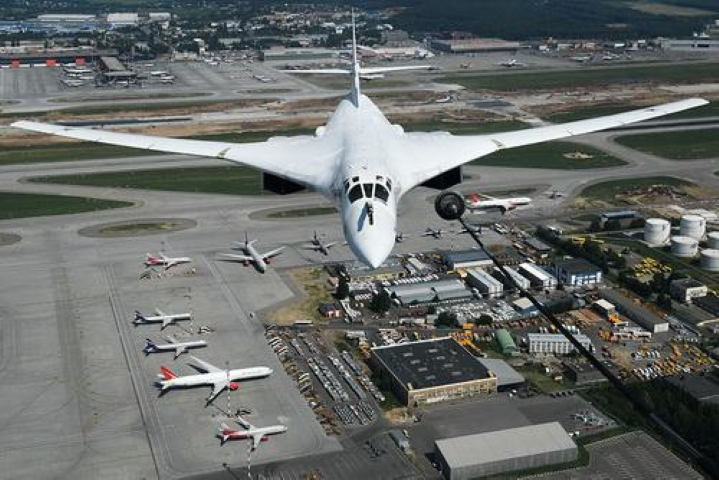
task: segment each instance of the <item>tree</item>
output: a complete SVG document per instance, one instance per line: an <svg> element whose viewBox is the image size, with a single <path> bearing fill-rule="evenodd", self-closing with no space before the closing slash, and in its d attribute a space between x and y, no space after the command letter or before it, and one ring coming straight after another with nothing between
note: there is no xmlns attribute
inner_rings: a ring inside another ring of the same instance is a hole
<svg viewBox="0 0 719 480"><path fill-rule="evenodd" d="M596 232L601 231L601 222L599 218L594 218L591 223L589 227L589 231L592 232Z"/></svg>
<svg viewBox="0 0 719 480"><path fill-rule="evenodd" d="M488 326L492 324L493 322L493 318L491 315L485 314L481 314L480 316L475 322L476 325L484 325Z"/></svg>
<svg viewBox="0 0 719 480"><path fill-rule="evenodd" d="M345 277L340 277L336 291L335 296L338 300L342 300L348 297L350 292L349 285Z"/></svg>
<svg viewBox="0 0 719 480"><path fill-rule="evenodd" d="M458 323L456 314L444 311L439 314L436 323L437 327L454 328L458 326Z"/></svg>
<svg viewBox="0 0 719 480"><path fill-rule="evenodd" d="M370 302L369 308L374 312L383 314L387 312L391 307L392 302L389 293L385 290L381 290L378 294L373 296L372 300Z"/></svg>
<svg viewBox="0 0 719 480"><path fill-rule="evenodd" d="M621 223L619 220L615 219L611 219L611 220L606 221L603 228L606 231L610 231L617 230L621 229Z"/></svg>

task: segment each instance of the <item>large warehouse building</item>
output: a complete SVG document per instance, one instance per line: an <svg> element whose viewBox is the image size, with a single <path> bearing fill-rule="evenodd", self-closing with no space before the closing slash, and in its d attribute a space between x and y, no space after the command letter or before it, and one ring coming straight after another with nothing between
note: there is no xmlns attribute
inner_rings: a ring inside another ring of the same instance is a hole
<svg viewBox="0 0 719 480"><path fill-rule="evenodd" d="M497 378L470 353L450 336L401 344L377 347L372 349L372 358L374 366L389 375L395 395L407 406L415 406L465 398L497 392Z"/></svg>
<svg viewBox="0 0 719 480"><path fill-rule="evenodd" d="M578 458L578 448L558 422L547 423L479 434L462 436L435 441L435 452L444 478L448 480L467 480L514 471L570 462Z"/></svg>

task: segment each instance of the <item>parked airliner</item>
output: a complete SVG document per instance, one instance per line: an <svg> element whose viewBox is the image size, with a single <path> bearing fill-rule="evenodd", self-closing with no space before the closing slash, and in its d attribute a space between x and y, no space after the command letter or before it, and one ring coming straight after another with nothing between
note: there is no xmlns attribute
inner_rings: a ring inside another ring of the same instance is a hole
<svg viewBox="0 0 719 480"><path fill-rule="evenodd" d="M237 261L242 263L247 267L251 262L260 273L265 273L272 258L278 255L284 250L284 246L265 253L259 253L254 247L255 240L249 240L246 233L244 243L236 242L232 248L241 250L244 254L235 254L221 253L217 255L217 258L222 260Z"/></svg>
<svg viewBox="0 0 719 480"><path fill-rule="evenodd" d="M287 426L281 424L262 427L256 427L249 422L238 416L235 421L245 429L243 430L231 429L226 423L222 423L219 430L219 435L223 444L229 440L242 439L252 439L251 451L253 451L259 446L260 442L268 440L268 436L287 432Z"/></svg>

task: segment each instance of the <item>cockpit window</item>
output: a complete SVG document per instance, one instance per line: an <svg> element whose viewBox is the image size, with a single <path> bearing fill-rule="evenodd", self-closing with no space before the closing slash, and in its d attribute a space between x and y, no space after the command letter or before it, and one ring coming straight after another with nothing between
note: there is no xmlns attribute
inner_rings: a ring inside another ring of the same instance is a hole
<svg viewBox="0 0 719 480"><path fill-rule="evenodd" d="M359 182L359 176L354 176L356 177L352 177L352 182L354 183Z"/></svg>
<svg viewBox="0 0 719 480"><path fill-rule="evenodd" d="M387 202L389 197L389 193L387 189L382 185L381 184L377 184L375 188L375 197L386 203Z"/></svg>
<svg viewBox="0 0 719 480"><path fill-rule="evenodd" d="M373 184L369 183L365 183L364 185L363 183L364 195L367 198L372 198Z"/></svg>
<svg viewBox="0 0 719 480"><path fill-rule="evenodd" d="M362 198L362 190L361 185L357 184L350 189L348 195L349 202L352 203Z"/></svg>
<svg viewBox="0 0 719 480"><path fill-rule="evenodd" d="M391 179L387 178L386 181L387 189L390 191L392 191L392 183Z"/></svg>

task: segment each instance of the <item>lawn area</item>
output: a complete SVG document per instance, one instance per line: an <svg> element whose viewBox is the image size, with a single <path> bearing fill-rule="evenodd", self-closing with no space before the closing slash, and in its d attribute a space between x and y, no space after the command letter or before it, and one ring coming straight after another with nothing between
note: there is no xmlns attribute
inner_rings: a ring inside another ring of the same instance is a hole
<svg viewBox="0 0 719 480"><path fill-rule="evenodd" d="M326 207L310 207L279 211L268 214L267 217L274 219L301 218L312 216L328 215L337 213L337 209L333 206L328 206Z"/></svg>
<svg viewBox="0 0 719 480"><path fill-rule="evenodd" d="M105 187L144 189L171 191L239 195L258 195L262 193L260 172L249 167L233 166L225 167L201 167L110 172L87 174L34 177L28 180L33 182Z"/></svg>
<svg viewBox="0 0 719 480"><path fill-rule="evenodd" d="M545 393L552 393L550 392L565 390L571 387L571 384L564 382L557 382L545 374L544 367L537 365L528 367L516 367L516 369L520 374L526 378L528 382L538 390Z"/></svg>
<svg viewBox="0 0 719 480"><path fill-rule="evenodd" d="M128 202L81 197L22 193L0 192L0 204L2 208L0 212L0 220L51 215L60 215L127 207L134 204Z"/></svg>
<svg viewBox="0 0 719 480"><path fill-rule="evenodd" d="M616 142L624 146L638 150L642 152L673 160L691 160L709 158L719 156L719 129L687 130L682 131L625 135L616 138Z"/></svg>
<svg viewBox="0 0 719 480"><path fill-rule="evenodd" d="M522 168L573 169L605 168L626 165L624 161L594 148L569 142L552 142L500 151L471 162L475 165ZM593 157L582 159L568 159L563 155L575 152L579 152Z"/></svg>
<svg viewBox="0 0 719 480"><path fill-rule="evenodd" d="M569 70L492 74L458 74L441 77L436 80L442 83L459 84L470 90L489 90L505 92L518 90L569 89L592 87L615 84L646 83L682 83L714 82L719 75L719 63L699 63L685 64L671 64L619 67L591 68L578 68Z"/></svg>
<svg viewBox="0 0 719 480"><path fill-rule="evenodd" d="M659 176L654 177L632 178L601 182L590 186L586 188L580 193L580 197L590 200L596 200L609 201L617 195L629 190L645 188L657 185L663 185L677 187L688 187L694 185L689 182L673 177Z"/></svg>

